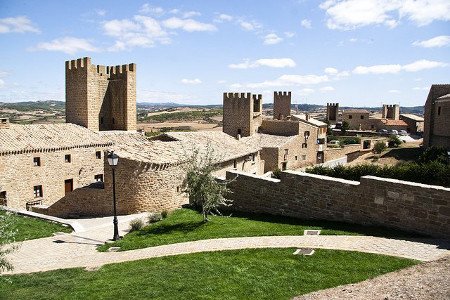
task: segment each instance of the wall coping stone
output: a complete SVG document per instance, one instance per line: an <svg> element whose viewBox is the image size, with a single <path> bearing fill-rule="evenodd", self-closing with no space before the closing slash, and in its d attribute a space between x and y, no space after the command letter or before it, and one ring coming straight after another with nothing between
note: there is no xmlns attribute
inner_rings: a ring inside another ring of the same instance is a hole
<svg viewBox="0 0 450 300"><path fill-rule="evenodd" d="M365 179L381 181L387 182L412 186L416 187L434 189L439 190L446 191L450 192L450 188L448 188L441 186L435 185L431 185L413 182L395 179L389 178L384 178L368 175L364 176L362 176L361 179Z"/></svg>
<svg viewBox="0 0 450 300"><path fill-rule="evenodd" d="M345 179L332 177L321 175L313 174L300 171L294 171L288 170L282 172L303 177L308 177L320 179L330 181L342 183L352 185L356 185L354 186L360 185L360 182L358 181L347 180Z"/></svg>

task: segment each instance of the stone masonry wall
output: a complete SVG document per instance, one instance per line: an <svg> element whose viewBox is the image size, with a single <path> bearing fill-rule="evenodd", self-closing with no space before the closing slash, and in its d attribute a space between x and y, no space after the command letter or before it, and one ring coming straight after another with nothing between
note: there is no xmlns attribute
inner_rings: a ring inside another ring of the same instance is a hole
<svg viewBox="0 0 450 300"><path fill-rule="evenodd" d="M291 92L276 92L275 90L274 95L273 114L273 118L276 119L281 120L286 118L291 115Z"/></svg>
<svg viewBox="0 0 450 300"><path fill-rule="evenodd" d="M300 133L300 123L295 121L279 120L270 120L264 119L262 122L260 129L261 132L267 134L287 136L291 136L296 135Z"/></svg>
<svg viewBox="0 0 450 300"><path fill-rule="evenodd" d="M363 176L359 182L291 171L281 172L281 180L259 177L237 172L227 172L227 179L238 177L228 185L233 192L228 197L234 201L231 210L279 215L310 219L318 219L338 221L368 225L386 226L403 230L432 235L430 236L450 238L450 189L437 186L433 186L391 179L384 179L371 176Z"/></svg>
<svg viewBox="0 0 450 300"><path fill-rule="evenodd" d="M450 93L450 84L439 84L431 86L424 108L424 128L423 143L426 148L433 145L442 145L445 140L449 143L448 147L450 148L450 126L449 113L450 109L447 105L447 110L442 111L444 118L440 120L436 120L437 116L437 110L436 99L440 97ZM436 129L441 130L447 136L443 136L442 135L443 139L440 138L438 133L435 132ZM438 125L435 125L437 121ZM439 124L440 121L443 124Z"/></svg>
<svg viewBox="0 0 450 300"><path fill-rule="evenodd" d="M73 179L73 189L88 185L95 181L94 176L103 174L103 155L104 147L89 147L87 148L74 148L65 150L27 153L10 155L4 155L0 156L0 192L5 190L7 197L7 206L18 209L25 209L27 201L37 201L41 200L43 205L50 205L65 196L65 179ZM34 198L34 186L42 185L43 197ZM39 157L41 166L34 166L33 158ZM71 163L65 162L65 155L71 154ZM102 159L96 159L96 151L101 151Z"/></svg>

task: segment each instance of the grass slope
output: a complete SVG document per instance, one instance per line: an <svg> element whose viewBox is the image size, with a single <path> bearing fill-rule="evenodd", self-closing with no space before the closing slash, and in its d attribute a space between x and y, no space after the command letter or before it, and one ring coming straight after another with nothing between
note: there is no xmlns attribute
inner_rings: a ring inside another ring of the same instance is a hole
<svg viewBox="0 0 450 300"><path fill-rule="evenodd" d="M70 227L65 227L59 224L35 218L18 215L13 215L13 226L12 230L17 230L15 238L16 241L21 241L40 238L51 236L55 232L70 232L72 231ZM6 212L0 210L0 215L4 215Z"/></svg>
<svg viewBox="0 0 450 300"><path fill-rule="evenodd" d="M81 269L70 269L23 275L5 276L8 281L0 280L0 298L5 299L175 299L289 299L294 296L344 284L357 282L415 264L416 261L372 254L355 252L324 250L319 249L313 256L292 256L294 249L247 249L247 250L213 252L183 255L107 265L96 271L89 272Z"/></svg>
<svg viewBox="0 0 450 300"><path fill-rule="evenodd" d="M141 230L127 234L124 238L117 242L99 247L99 251L104 251L113 246L120 246L122 251L153 246L198 240L217 238L255 236L303 235L304 229L318 229L323 230L321 234L334 235L358 235L363 234L381 236L405 236L406 234L399 232L382 228L368 227L345 223L311 220L304 220L286 217L263 215L239 215L234 213L232 217L222 216L211 216L209 223L203 223L201 214L189 209L179 209L170 214L168 218L145 227Z"/></svg>

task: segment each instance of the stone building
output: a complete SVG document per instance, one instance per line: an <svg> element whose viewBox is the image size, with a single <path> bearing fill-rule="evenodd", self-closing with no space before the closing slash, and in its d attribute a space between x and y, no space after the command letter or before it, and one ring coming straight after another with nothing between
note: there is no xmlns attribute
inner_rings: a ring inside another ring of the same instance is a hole
<svg viewBox="0 0 450 300"><path fill-rule="evenodd" d="M354 130L374 131L378 131L382 129L389 130L405 130L408 128L408 124L404 121L399 118L399 105L383 105L382 114L382 118L372 117L369 111L364 109L347 109L343 111L342 116L342 121L346 121L349 125L349 129Z"/></svg>
<svg viewBox="0 0 450 300"><path fill-rule="evenodd" d="M104 150L112 144L105 141L94 132L86 128L73 124L52 124L26 125L10 124L0 127L0 198L3 205L19 209L25 209L35 205L51 205L75 189L103 180L104 174L103 168Z"/></svg>
<svg viewBox="0 0 450 300"><path fill-rule="evenodd" d="M327 103L326 119L329 123L330 124L334 124L338 121L339 115L339 103Z"/></svg>
<svg viewBox="0 0 450 300"><path fill-rule="evenodd" d="M235 137L241 138L246 145L258 145L261 149L261 159L264 163L264 172L271 171L299 168L324 161L324 150L326 139L326 124L311 118L291 116L291 92L274 92L273 119L263 118L261 114L262 106L262 95L255 96L250 93L224 93L224 115L223 119L224 127L223 132Z"/></svg>
<svg viewBox="0 0 450 300"><path fill-rule="evenodd" d="M370 112L368 110L362 109L347 109L343 111L342 118L343 123L344 121L348 123L350 129L363 130L374 130L375 126L372 120L369 119Z"/></svg>
<svg viewBox="0 0 450 300"><path fill-rule="evenodd" d="M400 108L398 104L391 105L383 104L382 111L382 119L386 119L399 120L400 114Z"/></svg>
<svg viewBox="0 0 450 300"><path fill-rule="evenodd" d="M436 146L441 146L450 149L450 84L441 84L437 85L432 85L429 92L425 105L424 124L424 130L423 143L425 147Z"/></svg>
<svg viewBox="0 0 450 300"><path fill-rule="evenodd" d="M95 131L102 130L136 130L136 65L132 64L115 66L92 65L90 57L86 57L75 60L66 61L66 122L80 125Z"/></svg>
<svg viewBox="0 0 450 300"><path fill-rule="evenodd" d="M413 134L422 134L424 130L424 118L413 114L401 114L400 116L400 120L404 121L407 125L407 132Z"/></svg>

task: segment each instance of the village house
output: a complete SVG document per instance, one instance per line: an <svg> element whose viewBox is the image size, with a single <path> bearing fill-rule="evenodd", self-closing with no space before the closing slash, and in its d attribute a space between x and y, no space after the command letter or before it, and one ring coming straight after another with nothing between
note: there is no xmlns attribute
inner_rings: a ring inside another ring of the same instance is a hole
<svg viewBox="0 0 450 300"><path fill-rule="evenodd" d="M425 147L436 146L441 146L450 149L450 84L441 84L437 85L432 85L429 92L425 105L424 124L424 130L423 143Z"/></svg>

